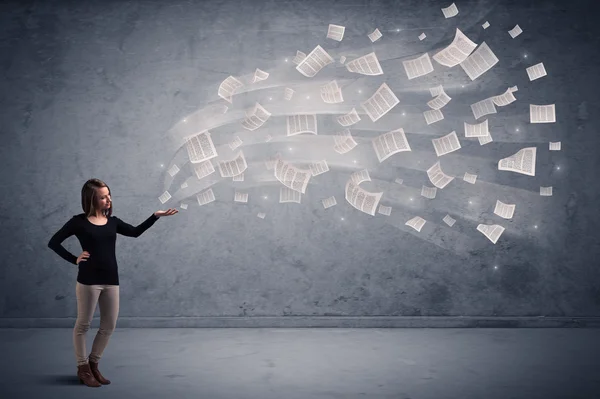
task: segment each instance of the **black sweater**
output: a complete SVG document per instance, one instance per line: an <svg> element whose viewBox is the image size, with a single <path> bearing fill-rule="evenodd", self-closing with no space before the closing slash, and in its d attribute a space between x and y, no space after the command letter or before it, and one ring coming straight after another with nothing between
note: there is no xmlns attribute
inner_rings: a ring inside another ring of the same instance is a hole
<svg viewBox="0 0 600 399"><path fill-rule="evenodd" d="M119 234L130 237L138 237L160 218L153 214L141 224L135 227L131 226L115 216L111 216L105 225L95 225L89 221L85 215L81 213L72 217L60 230L53 235L49 242L48 246L64 259L75 265L78 258L63 247L62 242L70 236L75 235L81 244L82 250L89 252L89 257L79 262L77 281L82 284L89 285L119 285L118 268L115 251L116 235Z"/></svg>

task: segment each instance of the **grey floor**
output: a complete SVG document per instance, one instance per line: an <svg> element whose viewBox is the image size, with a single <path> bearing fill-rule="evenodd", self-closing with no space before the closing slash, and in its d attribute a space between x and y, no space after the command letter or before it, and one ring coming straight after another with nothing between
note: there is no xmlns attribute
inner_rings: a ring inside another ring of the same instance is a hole
<svg viewBox="0 0 600 399"><path fill-rule="evenodd" d="M188 329L167 328L163 329L117 328L101 361L101 371L113 384L99 388L88 388L78 383L72 345L72 329L0 329L0 397L4 399L37 397L42 398L136 398L282 399L351 398L436 399L446 398L525 399L600 398L600 329L489 329L394 329L278 328ZM88 352L96 331L94 327L88 334Z"/></svg>

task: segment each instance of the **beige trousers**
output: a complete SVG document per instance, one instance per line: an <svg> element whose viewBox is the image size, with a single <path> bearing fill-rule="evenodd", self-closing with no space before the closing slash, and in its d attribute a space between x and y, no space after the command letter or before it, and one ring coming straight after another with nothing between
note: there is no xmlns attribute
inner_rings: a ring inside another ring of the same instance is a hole
<svg viewBox="0 0 600 399"><path fill-rule="evenodd" d="M85 285L77 282L76 286L77 308L77 317L73 333L73 340L77 365L82 365L88 363L88 358L86 355L86 333L90 328L92 320L97 304L99 304L100 314L100 327L94 339L91 352L89 356L89 360L95 362L99 361L116 326L119 310L119 285Z"/></svg>

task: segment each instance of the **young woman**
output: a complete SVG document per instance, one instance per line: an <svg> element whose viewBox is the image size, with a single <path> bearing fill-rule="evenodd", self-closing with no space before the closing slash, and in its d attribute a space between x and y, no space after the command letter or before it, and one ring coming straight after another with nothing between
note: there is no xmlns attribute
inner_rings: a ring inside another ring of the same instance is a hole
<svg viewBox="0 0 600 399"><path fill-rule="evenodd" d="M119 284L118 269L115 252L116 235L119 234L130 237L138 237L158 220L161 216L170 216L179 212L175 209L155 212L141 224L134 227L111 215L113 210L110 188L99 179L90 179L83 186L81 193L81 203L84 213L73 216L49 241L48 246L65 260L78 266L76 289L77 307L77 317L73 333L73 341L78 369L77 374L81 383L91 387L97 387L111 383L98 371L98 363L116 325L119 309ZM86 355L86 334L90 327L97 303L100 310L100 327L95 337L89 359ZM77 257L63 247L62 242L73 234L77 237L84 251Z"/></svg>

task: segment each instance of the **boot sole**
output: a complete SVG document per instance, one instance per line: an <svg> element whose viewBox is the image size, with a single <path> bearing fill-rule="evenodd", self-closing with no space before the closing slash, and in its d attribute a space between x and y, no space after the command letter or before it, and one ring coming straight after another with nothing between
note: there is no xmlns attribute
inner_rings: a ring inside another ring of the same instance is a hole
<svg viewBox="0 0 600 399"><path fill-rule="evenodd" d="M89 387L100 387L103 385L96 385L98 386L93 385L89 385L85 384L83 380L81 379L79 379L80 383Z"/></svg>

